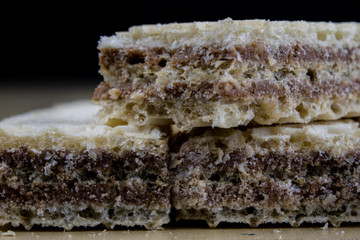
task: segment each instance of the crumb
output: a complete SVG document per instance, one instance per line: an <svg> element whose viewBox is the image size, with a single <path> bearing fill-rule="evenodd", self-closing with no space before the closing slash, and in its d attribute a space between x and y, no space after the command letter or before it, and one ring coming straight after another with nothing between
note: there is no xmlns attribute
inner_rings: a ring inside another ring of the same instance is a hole
<svg viewBox="0 0 360 240"><path fill-rule="evenodd" d="M72 235L70 234L68 234L68 238L72 238Z"/></svg>
<svg viewBox="0 0 360 240"><path fill-rule="evenodd" d="M121 93L117 88L113 88L109 90L110 97L115 100L119 98L121 94Z"/></svg>
<svg viewBox="0 0 360 240"><path fill-rule="evenodd" d="M280 233L281 231L282 230L274 229L274 233Z"/></svg>
<svg viewBox="0 0 360 240"><path fill-rule="evenodd" d="M145 235L146 239L147 238L149 237L149 233L147 232Z"/></svg>
<svg viewBox="0 0 360 240"><path fill-rule="evenodd" d="M326 222L324 226L320 228L323 230L327 230L328 228L328 222Z"/></svg>
<svg viewBox="0 0 360 240"><path fill-rule="evenodd" d="M102 232L98 233L98 236L102 235L104 233L108 230L104 229Z"/></svg>
<svg viewBox="0 0 360 240"><path fill-rule="evenodd" d="M342 231L341 230L341 234L344 234L346 232Z"/></svg>
<svg viewBox="0 0 360 240"><path fill-rule="evenodd" d="M16 236L16 233L13 231L9 230L6 232L1 233L1 236L5 236L14 237Z"/></svg>
<svg viewBox="0 0 360 240"><path fill-rule="evenodd" d="M91 232L92 233L88 233L88 236L91 238L95 238L96 236L96 234Z"/></svg>

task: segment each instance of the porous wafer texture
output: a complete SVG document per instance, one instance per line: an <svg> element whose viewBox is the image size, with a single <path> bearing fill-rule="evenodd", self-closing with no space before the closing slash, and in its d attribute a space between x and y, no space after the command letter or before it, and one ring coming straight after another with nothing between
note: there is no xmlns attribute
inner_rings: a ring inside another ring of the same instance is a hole
<svg viewBox="0 0 360 240"><path fill-rule="evenodd" d="M159 129L150 127L139 128L126 126L109 127L111 126L94 125L92 119L98 108L89 101L81 101L56 106L48 109L35 111L3 120L0 124L0 226L10 223L14 226L22 225L28 230L34 225L61 227L65 229L69 229L79 226L94 226L102 224L112 229L115 225L127 226L144 226L150 229L158 228L169 222L170 202L170 193L168 163L168 148L166 138Z"/></svg>
<svg viewBox="0 0 360 240"><path fill-rule="evenodd" d="M306 123L316 120L331 120L347 117L360 116L360 23L331 23L323 22L247 20L241 21L226 19L218 22L199 22L178 24L148 25L132 27L126 32L121 32L109 37L102 37L99 43L100 72L105 79L95 91L93 99L103 107L98 116L100 122L105 123L117 119L137 125L165 125L173 123L185 130L207 126L229 128L252 123L266 125L277 123Z"/></svg>
<svg viewBox="0 0 360 240"><path fill-rule="evenodd" d="M183 143L179 150L173 153L171 165L172 193L172 204L177 211L176 219L203 219L213 228L221 222L245 223L254 226L264 223L287 223L298 227L302 222L321 223L328 222L337 227L343 222L360 222L360 186L360 134L359 123L351 120L346 121L324 122L302 125L277 126L254 128L243 131L232 129L218 129L210 130L199 136L193 137Z"/></svg>

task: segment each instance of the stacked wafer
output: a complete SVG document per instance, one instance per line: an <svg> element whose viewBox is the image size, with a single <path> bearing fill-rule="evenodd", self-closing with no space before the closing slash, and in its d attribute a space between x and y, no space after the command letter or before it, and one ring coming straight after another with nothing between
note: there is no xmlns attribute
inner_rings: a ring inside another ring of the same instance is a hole
<svg viewBox="0 0 360 240"><path fill-rule="evenodd" d="M99 43L101 72L105 79L95 91L94 98L102 107L98 116L102 123L110 123L115 120L137 125L162 125L175 124L180 131L190 132L186 140L174 142L171 167L172 189L172 204L176 210L177 219L205 219L212 227L221 222L240 222L256 226L262 223L290 223L293 227L305 222L330 222L336 226L345 221L359 221L360 141L359 123L355 120L337 120L360 116L360 25L356 23L343 23L275 22L258 20L238 21L227 19L219 22L203 22L183 24L149 25L134 27L110 37L103 37ZM204 132L199 127L211 128ZM277 126L258 126L272 124Z"/></svg>
<svg viewBox="0 0 360 240"><path fill-rule="evenodd" d="M100 72L104 79L95 90L93 100L99 108L87 102L66 104L59 107L29 113L4 120L0 124L0 171L1 189L0 224L58 226L69 229L75 226L91 226L102 224L111 227L118 225L129 226L140 225L150 228L156 228L168 223L171 205L177 220L196 219L206 220L212 228L223 222L247 223L254 227L264 223L286 223L297 226L304 222L323 223L330 221L335 227L344 222L360 222L360 129L358 117L360 117L360 23L297 22L256 20L240 21L226 19L221 21L137 26L109 37L102 37L99 43Z"/></svg>

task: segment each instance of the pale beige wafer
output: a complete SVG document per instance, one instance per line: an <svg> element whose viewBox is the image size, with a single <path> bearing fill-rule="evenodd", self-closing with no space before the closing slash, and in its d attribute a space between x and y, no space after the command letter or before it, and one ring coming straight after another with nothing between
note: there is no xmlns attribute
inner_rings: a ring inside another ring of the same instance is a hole
<svg viewBox="0 0 360 240"><path fill-rule="evenodd" d="M117 119L137 125L165 125L173 123L185 130L207 126L229 128L254 123L264 125L276 123L306 123L316 120L333 120L345 117L360 116L360 24L352 22L346 23L250 20L238 21L227 19L216 22L202 22L137 26L109 37L102 37L99 43L100 72L105 79L95 91L93 99L103 107L98 116L99 122L104 123Z"/></svg>
<svg viewBox="0 0 360 240"><path fill-rule="evenodd" d="M63 104L47 109L38 110L9 118L0 122L0 226L10 223L14 226L23 225L27 230L34 225L60 227L68 230L74 227L83 226L94 226L102 224L112 229L115 225L127 226L144 226L150 229L158 228L170 221L170 192L168 164L168 149L166 137L157 128L151 127L140 128L127 126L112 127L93 124L93 116L99 109L88 100Z"/></svg>

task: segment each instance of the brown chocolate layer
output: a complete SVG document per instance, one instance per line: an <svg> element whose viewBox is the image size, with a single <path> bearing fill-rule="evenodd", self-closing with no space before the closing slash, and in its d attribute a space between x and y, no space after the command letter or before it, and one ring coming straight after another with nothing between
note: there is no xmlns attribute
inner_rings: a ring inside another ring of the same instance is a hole
<svg viewBox="0 0 360 240"><path fill-rule="evenodd" d="M272 80L252 80L253 73L257 68L244 73L243 77L249 80L238 84L233 81L209 81L196 85L183 81L170 81L164 86L156 86L146 80L150 76L144 77L144 83L132 84L132 79L125 79L132 77L120 75L116 86L110 86L118 89L115 99L125 99L129 97L133 92L140 92L146 97L151 98L192 100L211 100L220 98L231 101L241 100L248 103L263 97L275 97L279 99L283 99L289 96L307 99L316 99L322 95L330 95L334 97L343 97L351 93L360 93L360 80L358 76L350 76L347 68L332 79L332 72L337 72L337 64L348 64L360 61L360 48L346 48L314 47L297 43L292 45L280 46L276 49L264 46L264 43L256 42L245 46L237 45L230 48L210 47L185 47L171 50L160 47L147 49L128 48L120 49L102 49L99 56L101 68L109 70L112 65L123 69L128 65L144 64L151 67L160 68L168 64L176 66L184 64L193 65L200 68L206 68L218 61L247 61L265 63L271 59L277 60L277 64L285 64L285 68L276 69ZM313 65L307 64L304 68L309 71L298 77L291 69L286 69L287 64L303 62L325 62L329 64L327 71L331 74L327 77L319 76ZM95 91L93 98L96 101L113 99L115 98L108 93L111 87L102 82ZM116 75L121 73L111 73Z"/></svg>
<svg viewBox="0 0 360 240"><path fill-rule="evenodd" d="M306 62L317 61L340 61L349 62L354 60L359 61L360 57L356 52L359 48L340 48L336 49L331 47L315 47L307 45L303 45L298 43L291 45L281 46L277 49L265 46L262 42L254 42L248 45L235 45L230 48L212 47L190 47L186 46L181 48L168 50L162 47L157 47L145 49L132 48L112 49L113 48L102 49L99 57L101 66L107 69L112 65L124 66L128 64L133 65L141 63L150 66L158 66L163 67L168 64L174 65L181 64L191 65L196 64L208 64L206 59L210 59L211 63L220 60L255 61L260 62L267 62L270 57L277 61L287 63L308 61Z"/></svg>
<svg viewBox="0 0 360 240"><path fill-rule="evenodd" d="M29 174L38 173L48 177L49 179L53 177L61 179L71 179L75 177L84 181L94 179L103 179L104 177L115 176L117 181L127 179L128 175L137 174L144 174L149 173L156 174L161 177L166 177L168 174L168 153L166 149L155 156L145 151L133 151L113 152L102 149L94 149L91 154L85 151L77 154L73 154L69 151L63 150L49 150L36 154L25 148L21 148L11 151L6 150L0 151L0 163L5 163L7 167L2 174L13 174L14 170L18 174L24 173ZM96 153L96 159L94 159L93 153Z"/></svg>
<svg viewBox="0 0 360 240"><path fill-rule="evenodd" d="M92 183L66 182L62 183L56 182L35 183L27 185L23 185L15 183L11 185L7 184L0 184L1 191L0 198L0 203L12 203L20 205L37 205L46 203L49 204L62 204L66 202L76 205L85 204L113 204L118 200L122 205L152 207L159 206L164 208L169 206L170 190L170 186L159 185L154 182L141 181L137 179L130 179L125 182L117 182L110 178L107 182Z"/></svg>
<svg viewBox="0 0 360 240"><path fill-rule="evenodd" d="M332 156L330 152L296 152L290 148L283 151L270 151L266 154L254 153L248 149L237 149L230 153L228 162L216 163L220 157L214 152L201 150L190 144L184 144L177 159L183 161L172 172L173 193L172 197L174 205L180 208L194 208L187 203L199 201L202 208L207 208L236 205L251 205L255 207L268 208L278 207L291 209L299 205L304 206L308 203L323 205L323 201L334 201L332 206L335 210L342 205L360 198L358 187L360 180L360 149L350 151L340 157ZM189 182L204 181L206 185L193 185ZM206 200L203 201L202 191L206 191Z"/></svg>
<svg viewBox="0 0 360 240"><path fill-rule="evenodd" d="M51 150L36 154L24 148L13 151L4 150L0 152L0 162L3 166L0 175L0 202L6 203L13 202L20 204L60 203L69 202L73 204L88 203L100 204L105 203L114 203L119 195L120 202L126 205L164 206L169 203L169 190L168 179L169 175L168 164L168 153L166 152L155 156L144 151L124 151L119 153L98 149L96 153L96 159L86 151L75 155L67 151L55 151Z"/></svg>
<svg viewBox="0 0 360 240"><path fill-rule="evenodd" d="M263 97L274 97L277 99L283 99L287 97L305 99L316 99L322 96L330 96L334 98L345 98L350 94L354 93L358 95L360 91L360 79L351 79L338 81L331 79L313 82L305 80L304 81L294 80L283 82L276 82L263 80L261 81L254 81L250 84L243 86L237 85L230 81L224 81L216 84L206 83L196 87L192 86L185 82L175 82L163 88L158 88L154 86L146 86L140 89L134 88L128 83L124 83L119 81L115 88L119 90L118 99L126 99L134 92L140 92L146 97L163 99L167 100L174 99L182 99L213 100L222 99L232 101L241 100L248 103ZM93 97L93 101L108 100L114 100L108 90L113 89L106 83L102 81L95 90Z"/></svg>

